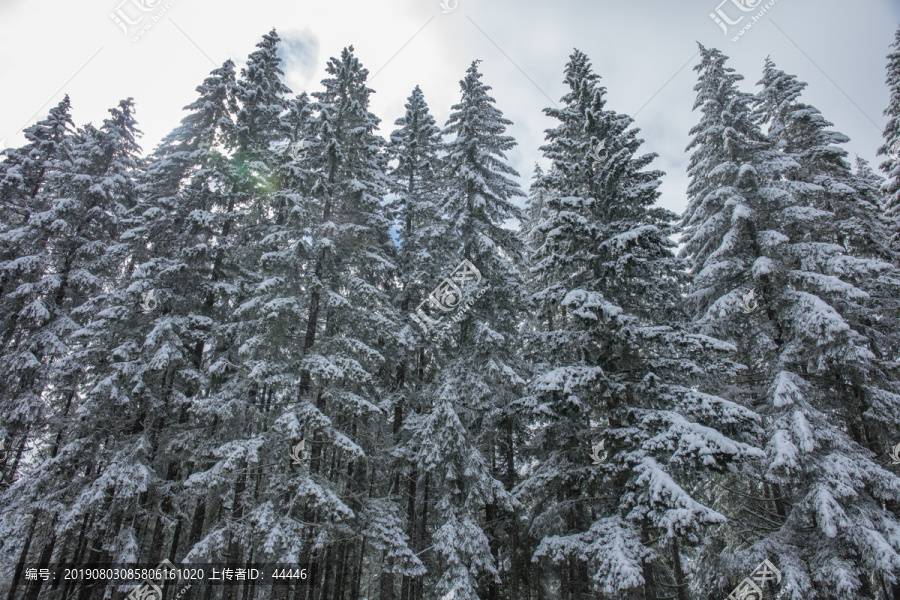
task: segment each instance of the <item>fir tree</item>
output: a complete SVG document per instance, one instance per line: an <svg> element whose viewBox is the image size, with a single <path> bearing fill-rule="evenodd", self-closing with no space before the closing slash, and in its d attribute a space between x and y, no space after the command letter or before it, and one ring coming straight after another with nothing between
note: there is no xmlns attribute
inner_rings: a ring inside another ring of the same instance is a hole
<svg viewBox="0 0 900 600"><path fill-rule="evenodd" d="M638 155L642 142L631 118L605 108L605 91L585 54L576 49L564 71L569 92L562 98L562 108L544 110L561 124L547 131L548 144L542 148L552 166L537 184L544 193L544 209L528 227L537 246L533 250L532 289L539 327L528 348L539 369L522 403L535 419L534 437L528 449L538 463L516 493L529 504L531 533L540 541L534 558L546 557L556 564L561 597L580 597L593 587L605 594L656 597L665 584L676 588L684 599L683 544L697 544L706 526L724 521L722 514L692 498L695 471L723 469L731 460L759 452L727 435L739 435L753 414L728 400L705 392L711 381L700 373L724 375L733 369L724 361L709 360L730 348L728 344L684 331L675 320L680 291L672 240L674 215L654 207L661 172L644 170L656 155Z"/></svg>
<svg viewBox="0 0 900 600"><path fill-rule="evenodd" d="M437 336L439 370L426 389L430 411L410 422L411 437L405 449L419 471L437 483L434 502L440 519L431 535L435 548L439 576L436 585L440 594L454 593L461 600L476 599L483 580L491 595L498 593L499 565L506 561L499 544L513 525L509 516L515 505L509 492L515 480L515 465L500 458L514 454L515 436L520 430L512 405L523 383L525 368L517 351L518 308L524 286L516 263L522 260L523 248L514 231L502 227L507 219L521 217L511 198L524 195L508 176L517 174L506 162L505 152L516 145L512 138L503 134L509 124L488 94L491 88L483 83L475 61L461 82L462 97L454 107L443 134L450 136L444 167L447 179L441 206L455 244L452 254L438 258L445 278L451 276L463 258L478 270L481 281L468 266L456 301L461 315L456 324L446 318ZM432 289L441 282L432 277L422 289ZM478 517L482 510L490 524Z"/></svg>
<svg viewBox="0 0 900 600"><path fill-rule="evenodd" d="M895 249L900 243L900 27L898 27L892 47L893 51L886 56L888 60L886 82L891 94L889 104L883 113L889 118L883 133L885 144L878 149L878 154L887 156L887 160L879 165L886 175L887 179L882 188L887 197L883 207L885 215L891 220L894 238Z"/></svg>
<svg viewBox="0 0 900 600"><path fill-rule="evenodd" d="M40 275L33 281L20 285L16 292L26 296L33 327L21 329L16 344L35 358L18 364L29 369L17 388L40 395L54 413L54 428L33 432L35 445L48 452L27 476L8 489L0 501L4 504L2 530L10 533L32 525L23 552L27 552L37 523L44 556L52 553L57 542L71 541L77 525L87 526L83 516L94 508L92 538L98 541L90 557L129 556L120 529L124 507L134 500L144 478L131 470L131 461L120 470L114 466L104 470L117 457L110 437L124 425L123 416L108 405L99 407L94 396L84 393L104 384L96 375L103 372L109 348L99 346L89 333L96 320L101 318L105 299L119 272L117 260L118 239L129 210L135 203L134 174L139 150L132 99L122 100L99 130L90 124L79 130L68 149L60 152L34 204L45 209L31 215L22 234L35 241L33 249L43 248L33 272ZM36 595L41 584L35 583L30 593Z"/></svg>
<svg viewBox="0 0 900 600"><path fill-rule="evenodd" d="M415 303L432 290L426 288L433 274L443 269L454 242L449 224L440 211L441 190L447 179L439 153L443 148L441 132L430 112L421 89L417 86L408 97L404 116L394 121L397 128L391 133L388 151L392 166L389 172L390 188L394 195L391 207L397 220L398 262L398 292L393 301L407 323L398 342L396 390L391 398L393 413L391 425L395 448L391 450L397 460L390 486L392 491L402 493L406 502L405 529L413 549L418 552L425 548L428 510L429 474L420 472L419 465L403 454L403 448L412 435L411 431L421 422L420 415L430 410L429 396L423 391L439 366L435 353L414 331L421 327L410 315L419 309ZM401 598L409 598L421 581L405 575L401 583ZM406 485L402 490L401 471L405 471Z"/></svg>
<svg viewBox="0 0 900 600"><path fill-rule="evenodd" d="M47 118L26 129L24 133L29 143L22 148L8 150L0 167L0 316L0 361L3 385L0 394L0 414L6 415L0 435L6 455L0 486L14 478L30 434L37 435L47 415L41 397L42 389L47 385L51 359L60 349L41 341L40 331L47 323L50 313L45 301L35 291L46 275L42 270L48 257L44 256L48 235L47 229L34 227L30 217L47 209L48 196L41 193L61 156L66 156L71 147L73 135L69 99L67 95L49 114Z"/></svg>
<svg viewBox="0 0 900 600"><path fill-rule="evenodd" d="M860 320L871 295L862 288L890 287L889 264L877 258L885 249L874 200L844 160L846 153L835 145L848 139L827 129L830 125L815 109L797 101L803 85L767 63L757 104L756 120L771 125L768 137L752 120L748 95L735 89L740 77L727 67L721 51L702 49L696 106L704 111L699 125L693 128L690 201L685 218L689 233L685 251L695 275L692 297L702 329L734 340L750 369L742 383L747 403L766 420L759 439L767 454L758 464L746 463L742 472L743 490L737 491L738 480L727 479L721 506L731 508L733 528L722 530L725 552L712 572L731 572L734 585L767 557L779 565L795 597L874 598L880 581L895 578L896 569L878 558L890 545L897 518L885 506L900 484L900 480L876 463L873 444L880 430L895 430L896 393L871 348L885 338L876 325ZM700 580L713 588L711 578Z"/></svg>

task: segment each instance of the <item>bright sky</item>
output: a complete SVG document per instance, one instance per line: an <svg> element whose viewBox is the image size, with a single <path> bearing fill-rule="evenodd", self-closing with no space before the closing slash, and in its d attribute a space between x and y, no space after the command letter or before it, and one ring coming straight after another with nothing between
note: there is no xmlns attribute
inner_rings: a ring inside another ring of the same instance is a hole
<svg viewBox="0 0 900 600"><path fill-rule="evenodd" d="M900 20L900 4L894 0L862 0L854 4L832 0L778 0L735 43L731 38L767 4L760 0L633 0L443 0L446 13L438 0L336 1L308 0L82 0L78 2L0 0L0 140L13 147L25 143L21 130L41 118L67 93L72 97L74 123L99 125L121 98L135 97L145 153L183 118L182 107L196 99L195 89L211 70L230 57L240 68L263 34L274 26L283 40L287 83L295 93L317 91L327 58L351 43L370 74L370 86L376 90L371 108L382 120L382 135L387 138L412 88L419 83L439 125L443 125L460 94L459 81L473 59L482 59L481 69L499 108L515 123L508 131L520 144L508 156L526 191L546 128L555 125L541 111L564 95L563 68L574 46L587 53L608 91L607 107L633 116L645 142L644 151L661 155L651 166L666 171L660 204L679 213L685 206L688 131L700 118L693 111L697 42L722 49L731 58L730 65L746 77L744 89L754 91L766 57L809 84L803 98L852 139L844 148L876 164L889 94L885 82L885 58ZM723 23L744 18L725 33L709 14L717 12Z"/></svg>

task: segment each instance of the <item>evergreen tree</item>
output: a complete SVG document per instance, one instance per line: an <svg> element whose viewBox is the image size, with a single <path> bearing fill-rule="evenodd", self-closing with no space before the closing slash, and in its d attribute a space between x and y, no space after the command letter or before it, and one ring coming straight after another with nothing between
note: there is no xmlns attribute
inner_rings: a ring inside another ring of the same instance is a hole
<svg viewBox="0 0 900 600"><path fill-rule="evenodd" d="M702 330L734 340L750 370L742 382L746 403L765 419L759 445L767 450L760 463L746 463L739 477L727 477L722 505L735 513L711 550L725 553L708 573L731 573L731 579L719 582L719 593L744 578L766 557L779 566L795 597L875 598L877 588L896 577L896 568L881 557L896 555L896 513L891 509L900 480L877 464L875 439L889 431L896 436L896 391L884 372L884 361L872 351L886 338L875 323L864 321L871 295L863 289L890 288L889 264L877 257L886 252L874 199L845 162L846 152L835 146L848 138L826 128L831 125L813 108L797 101L803 85L767 63L754 116L750 110L751 97L735 88L741 77L725 66L725 55L702 47L696 108L702 108L701 123L692 129L689 200L685 253L695 275L691 298ZM715 586L709 575L699 581L706 590ZM753 120L771 125L767 136Z"/></svg>
<svg viewBox="0 0 900 600"><path fill-rule="evenodd" d="M886 175L887 179L882 188L887 197L883 207L885 215L891 220L894 239L895 248L900 247L900 27L898 27L892 47L893 51L886 56L888 60L886 82L891 94L889 104L883 113L889 118L883 133L885 144L878 149L878 154L887 156L887 160L879 165Z"/></svg>
<svg viewBox="0 0 900 600"><path fill-rule="evenodd" d="M452 253L454 238L449 224L440 212L442 188L446 181L441 158L442 146L441 132L430 112L421 89L417 85L407 99L405 115L394 122L398 128L391 133L388 151L392 167L389 172L391 190L394 195L391 207L397 219L398 263L398 292L393 301L404 320L419 309L415 302L432 291L426 288L433 274L445 267L446 257ZM425 548L428 510L429 474L420 472L417 464L404 455L403 450L417 424L421 423L421 415L430 410L429 396L423 392L440 366L432 349L415 333L421 326L414 320L409 322L398 342L397 388L392 397L393 418L391 424L395 447L391 453L397 457L391 489L395 494L399 492L405 500L405 531L414 551L420 552ZM405 576L401 583L401 600L408 600L421 594L422 579ZM406 478L406 487L402 490L401 470ZM429 560L429 568L435 564Z"/></svg>
<svg viewBox="0 0 900 600"><path fill-rule="evenodd" d="M570 90L561 100L563 107L544 110L561 124L547 131L548 144L541 148L552 166L536 185L544 193L544 210L530 212L540 220L528 226L533 238L532 299L539 323L528 350L539 369L522 403L535 419L534 436L528 449L536 465L516 492L528 504L531 533L540 541L534 558L546 557L556 564L560 598L577 598L594 588L610 596L656 598L665 585L676 588L679 598L686 598L681 545L698 543L706 525L723 522L723 515L691 498L695 471L722 469L733 459L759 452L745 443L733 440L752 419L752 413L728 400L705 392L712 378L732 371L727 361L710 361L730 345L682 330L675 319L680 295L679 266L672 253L673 214L654 207L661 172L644 170L656 155L638 155L642 142L631 118L605 108L605 93L585 54L575 49L565 69L565 82Z"/></svg>
<svg viewBox="0 0 900 600"><path fill-rule="evenodd" d="M49 114L47 118L26 129L24 134L29 143L21 148L7 150L0 166L0 316L0 364L2 368L0 399L0 414L4 415L0 439L3 443L4 457L0 486L14 478L30 435L38 437L47 415L41 395L47 383L52 359L60 349L40 334L50 313L45 302L34 292L46 275L42 270L46 263L45 252L48 234L45 228L36 228L31 221L32 215L46 210L47 195L41 193L60 156L66 154L72 143L73 127L70 115L70 102L67 95Z"/></svg>
<svg viewBox="0 0 900 600"><path fill-rule="evenodd" d="M106 296L119 273L116 257L122 225L135 201L134 176L139 151L132 99L122 100L99 130L88 124L60 151L34 205L47 208L33 213L23 226L22 237L33 241L33 279L18 286L17 293L27 297L23 314L32 326L20 329L14 343L34 358L20 364L19 374L28 377L15 382L20 393L31 393L53 412L55 427L34 432L33 442L44 456L34 468L1 496L3 520L0 524L7 537L31 527L21 550L24 557L31 544L41 548L41 556L50 557L57 541L71 543L77 524L87 523L79 517L94 509L92 534L97 543L90 555L96 560L102 551L121 556L120 529L123 506L132 501L143 480L140 473L117 469L111 436L123 426L123 416L112 406L98 406L87 392L104 383L96 377L109 357L89 336L91 326L102 314ZM35 581L29 593L36 596L41 584ZM69 443L60 448L63 435Z"/></svg>
<svg viewBox="0 0 900 600"><path fill-rule="evenodd" d="M505 152L516 145L512 138L503 134L510 123L496 106L474 61L461 82L462 100L454 106L443 134L450 136L444 167L447 179L440 211L449 219L454 253L438 258L444 278L458 276L459 285L453 299L441 294L443 300L459 306L457 322L444 318L436 335L440 368L427 386L429 412L409 422L411 436L405 450L419 470L435 482L436 528L431 534L437 564L436 587L440 594L454 593L458 600L473 600L485 586L492 597L498 593L500 568L507 558L501 554L500 540L509 539L510 515L515 505L509 492L515 480L514 443L520 428L512 406L522 386L525 367L517 351L518 308L524 290L517 264L523 259L523 248L514 231L503 228L507 219L521 217L511 198L524 195L508 176L517 174L506 162ZM422 289L446 285L432 275ZM459 264L466 259L479 273Z"/></svg>

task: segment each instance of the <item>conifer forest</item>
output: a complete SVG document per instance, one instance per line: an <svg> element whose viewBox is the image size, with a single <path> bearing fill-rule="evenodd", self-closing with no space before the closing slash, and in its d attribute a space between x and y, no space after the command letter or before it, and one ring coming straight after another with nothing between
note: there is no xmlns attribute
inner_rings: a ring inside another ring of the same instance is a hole
<svg viewBox="0 0 900 600"><path fill-rule="evenodd" d="M458 99L445 123L438 123L421 88L377 90L406 101L387 123L371 112L370 72L352 45L327 60L327 77L299 95L285 84L276 29L269 31L239 68L229 59L208 73L171 133L145 153L133 97L117 102L100 125L74 123L69 95L24 130L26 143L0 155L0 600L771 600L900 600L900 28L881 67L890 95L879 165L850 155L828 116L804 101L805 82L767 58L756 73L738 73L721 50L701 44L695 61L691 139L686 149L648 147L633 116L612 110L590 56L576 48L556 69L566 93L544 112L554 125L542 133L542 158L521 188L508 154L517 144L478 59L460 74ZM659 206L662 151L689 155L685 209L681 215ZM205 576L97 576L97 569L160 566L203 568ZM235 576L227 583L209 580L225 567ZM241 568L255 567L269 576L256 580Z"/></svg>

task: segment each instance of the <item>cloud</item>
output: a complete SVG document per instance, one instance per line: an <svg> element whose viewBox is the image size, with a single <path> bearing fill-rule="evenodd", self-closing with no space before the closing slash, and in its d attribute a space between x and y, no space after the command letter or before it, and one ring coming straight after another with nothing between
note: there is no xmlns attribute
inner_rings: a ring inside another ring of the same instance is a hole
<svg viewBox="0 0 900 600"><path fill-rule="evenodd" d="M319 39L310 31L278 30L281 41L278 50L279 57L283 61L282 68L292 89L300 89L305 88L315 73L319 62L320 44Z"/></svg>

